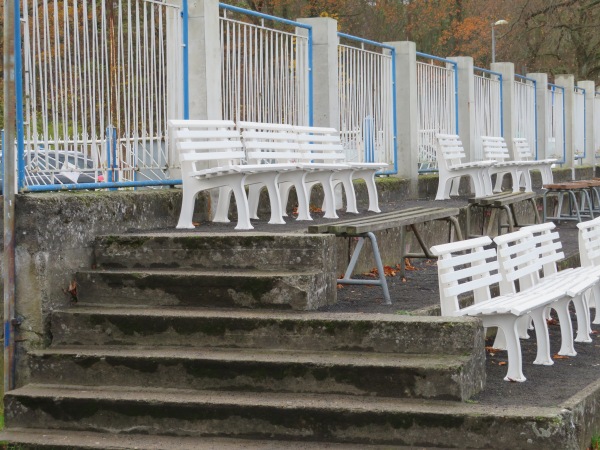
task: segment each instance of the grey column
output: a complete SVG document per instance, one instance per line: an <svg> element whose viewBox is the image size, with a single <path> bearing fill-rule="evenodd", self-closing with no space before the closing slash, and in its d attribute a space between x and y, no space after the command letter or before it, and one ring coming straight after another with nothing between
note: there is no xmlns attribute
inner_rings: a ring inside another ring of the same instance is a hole
<svg viewBox="0 0 600 450"><path fill-rule="evenodd" d="M551 157L548 150L548 130L547 125L549 122L549 112L547 108L548 88L548 75L545 73L528 73L526 76L535 80L536 82L536 102L537 124L538 150L538 160L546 159Z"/></svg>
<svg viewBox="0 0 600 450"><path fill-rule="evenodd" d="M584 165L594 166L595 162L594 133L594 122L595 118L594 109L595 87L594 81L586 80L577 82L578 87L585 89L585 99L586 103L585 116L585 126L586 150L585 148L586 155L583 161Z"/></svg>
<svg viewBox="0 0 600 450"><path fill-rule="evenodd" d="M221 59L218 0L192 0L188 2L189 20L189 110L191 119L213 119L218 120L222 118L221 72L220 73Z"/></svg>
<svg viewBox="0 0 600 450"><path fill-rule="evenodd" d="M570 74L555 75L555 84L564 88L565 121L565 140L566 146L565 165L567 167L574 167L574 155L573 134L574 112L574 90L575 84L574 79L574 75Z"/></svg>
<svg viewBox="0 0 600 450"><path fill-rule="evenodd" d="M516 118L514 102L514 82L515 74L514 63L505 62L491 63L491 70L502 74L502 88L503 92L502 103L503 122L504 138L506 142L512 159L514 159L513 144L513 139L516 133Z"/></svg>
<svg viewBox="0 0 600 450"><path fill-rule="evenodd" d="M338 48L337 21L330 18L301 18L296 21L312 26L313 52L313 125L325 127L333 127L339 130L340 125L338 74ZM300 28L298 33L306 33L305 29Z"/></svg>
<svg viewBox="0 0 600 450"><path fill-rule="evenodd" d="M474 66L472 57L448 57L447 59L457 62L458 78L458 105L459 135L462 142L464 150L470 161L474 161L478 159L476 153L476 139L477 139L475 127L475 98L474 75Z"/></svg>
<svg viewBox="0 0 600 450"><path fill-rule="evenodd" d="M397 134L396 148L398 165L398 177L410 179L410 195L415 198L418 194L418 120L417 89L416 52L416 43L408 41L384 43L395 48L396 56L396 83L395 87L397 116L396 120Z"/></svg>

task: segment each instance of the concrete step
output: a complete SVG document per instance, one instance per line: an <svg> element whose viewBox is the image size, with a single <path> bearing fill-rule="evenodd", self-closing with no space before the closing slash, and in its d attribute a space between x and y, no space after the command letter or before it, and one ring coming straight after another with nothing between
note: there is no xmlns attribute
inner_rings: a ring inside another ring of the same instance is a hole
<svg viewBox="0 0 600 450"><path fill-rule="evenodd" d="M445 355L411 355L365 352L334 352L294 351L263 349L236 349L142 348L104 347L100 348L80 347L54 348L29 352L30 381L34 383L127 386L164 387L186 389L337 394L388 397L439 399L463 401L480 391L481 387L471 376L473 359L469 356Z"/></svg>
<svg viewBox="0 0 600 450"><path fill-rule="evenodd" d="M162 436L137 434L118 434L94 432L30 429L17 429L6 429L0 433L0 440L17 446L14 448L28 448L62 450L96 449L107 450L127 450L134 449L157 450L280 450L389 450L390 446L384 446L360 444L301 441L261 440L207 437ZM419 450L429 450L420 446ZM392 448L407 448L396 446Z"/></svg>
<svg viewBox="0 0 600 450"><path fill-rule="evenodd" d="M148 306L152 307L165 306L263 308L313 310L335 301L335 283L331 274L316 270L301 272L275 272L230 270L226 271L143 269L114 269L77 272L78 302L108 305Z"/></svg>
<svg viewBox="0 0 600 450"><path fill-rule="evenodd" d="M202 347L251 348L262 348L321 351L353 351L407 354L438 354L459 355L472 354L474 359L483 367L485 361L483 328L477 319L458 317L414 316L373 314L329 313L289 311L240 310L189 308L139 308L84 306L79 305L68 309L52 311L51 330L54 346L83 345L120 345Z"/></svg>
<svg viewBox="0 0 600 450"><path fill-rule="evenodd" d="M298 233L276 234L253 232L246 232L221 234L209 233L159 233L135 234L97 237L95 244L95 260L98 268L138 268L197 269L240 269L278 271L282 270L295 271L312 270L317 266L325 271L333 272L334 262L335 237L327 235L310 235Z"/></svg>
<svg viewBox="0 0 600 450"><path fill-rule="evenodd" d="M92 432L110 431L114 434L127 433L199 437L220 437L330 442L343 443L435 447L452 445L462 448L518 449L543 448L577 448L574 436L567 425L570 413L556 408L520 408L516 410L499 409L455 402L450 402L313 394L289 394L200 391L169 389L129 388L93 388L82 386L28 385L5 394L7 429L20 428L55 429Z"/></svg>

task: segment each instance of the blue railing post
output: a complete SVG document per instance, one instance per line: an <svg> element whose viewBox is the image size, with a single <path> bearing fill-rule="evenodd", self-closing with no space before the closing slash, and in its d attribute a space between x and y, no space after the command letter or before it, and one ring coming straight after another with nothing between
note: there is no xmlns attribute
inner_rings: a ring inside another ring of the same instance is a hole
<svg viewBox="0 0 600 450"><path fill-rule="evenodd" d="M23 106L23 79L22 62L21 39L21 23L20 0L14 0L15 15L14 16L14 31L15 35L14 44L14 51L15 59L14 63L15 73L15 90L16 112L16 128L17 150L17 191L19 191L24 187L25 179L24 142L24 129Z"/></svg>

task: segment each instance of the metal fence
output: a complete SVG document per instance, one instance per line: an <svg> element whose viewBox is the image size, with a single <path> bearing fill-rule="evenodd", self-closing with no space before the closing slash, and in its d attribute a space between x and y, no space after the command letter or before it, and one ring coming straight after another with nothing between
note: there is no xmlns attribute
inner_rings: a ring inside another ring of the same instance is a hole
<svg viewBox="0 0 600 450"><path fill-rule="evenodd" d="M545 158L556 158L558 163L565 163L566 157L565 124L565 91L564 87L559 86L552 84L548 84L547 107L547 117L546 130L547 134L546 153Z"/></svg>
<svg viewBox="0 0 600 450"><path fill-rule="evenodd" d="M474 70L474 112L475 144L474 155L477 160L481 160L485 159L483 153L482 136L494 136L499 137L503 136L502 90L502 74L484 69L475 67Z"/></svg>
<svg viewBox="0 0 600 450"><path fill-rule="evenodd" d="M573 129L573 151L574 159L582 161L587 156L586 151L586 106L587 108L586 102L585 89L578 87L574 87L574 106Z"/></svg>
<svg viewBox="0 0 600 450"><path fill-rule="evenodd" d="M274 123L286 123L296 125L310 125L312 118L312 58L311 54L312 40L311 26L224 4L219 4L221 13L220 21L222 62L221 70L222 78L223 119L240 120ZM268 21L271 27L264 25Z"/></svg>
<svg viewBox="0 0 600 450"><path fill-rule="evenodd" d="M126 182L131 186L166 184L169 177L169 160L167 140L167 118L178 117L182 110L181 20L179 8L158 0L89 0L22 0L22 44L24 108L24 146L22 155L24 167L20 177L25 179L26 190L51 190L59 188L61 184L80 184L83 176L89 182Z"/></svg>
<svg viewBox="0 0 600 450"><path fill-rule="evenodd" d="M521 138L526 138L537 160L538 157L537 128L537 115L536 84L536 80L520 75L515 75L514 86L514 99L515 111L514 122L515 130L514 137Z"/></svg>
<svg viewBox="0 0 600 450"><path fill-rule="evenodd" d="M435 133L458 134L457 86L458 88L457 64L453 61L418 52L417 54L417 80L418 130L419 171L424 172L437 169L435 146Z"/></svg>
<svg viewBox="0 0 600 450"><path fill-rule="evenodd" d="M397 173L396 140L395 63L395 51L393 47L344 34L339 32L337 36L349 44L338 44L338 75L340 122L339 128L348 161L361 162L387 162L391 168L383 173Z"/></svg>

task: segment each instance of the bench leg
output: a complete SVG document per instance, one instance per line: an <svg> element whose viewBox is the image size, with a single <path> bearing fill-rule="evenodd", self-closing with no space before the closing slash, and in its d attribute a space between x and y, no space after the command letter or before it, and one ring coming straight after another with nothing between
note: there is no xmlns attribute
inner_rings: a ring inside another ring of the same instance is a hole
<svg viewBox="0 0 600 450"><path fill-rule="evenodd" d="M536 332L537 355L532 364L541 365L553 365L554 363L551 357L548 327L545 315L545 308L540 308L533 310L530 314L530 316L533 321Z"/></svg>
<svg viewBox="0 0 600 450"><path fill-rule="evenodd" d="M177 226L175 227L178 229L193 229L195 228L192 222L193 215L196 197L199 191L194 190L190 187L186 188L184 186L183 192L183 196L181 210Z"/></svg>
<svg viewBox="0 0 600 450"><path fill-rule="evenodd" d="M215 215L212 222L224 223L228 223L229 221L228 215L230 203L230 198L232 190L232 186L223 186L219 188L219 194L218 198L217 207L215 211Z"/></svg>
<svg viewBox="0 0 600 450"><path fill-rule="evenodd" d="M558 354L564 356L576 356L577 354L574 348L573 339L573 333L571 319L568 308L571 300L570 298L558 300L555 304L551 305L555 310L558 316L561 332L561 347Z"/></svg>
<svg viewBox="0 0 600 450"><path fill-rule="evenodd" d="M572 300L574 305L577 318L577 334L574 342L581 342L588 343L592 342L592 338L590 336L590 318L589 309L586 305L582 295L576 295Z"/></svg>
<svg viewBox="0 0 600 450"><path fill-rule="evenodd" d="M592 298L590 300L590 304L592 299L594 300L595 308L595 318L593 322L593 324L600 324L600 285L596 284L592 289L592 290L590 294Z"/></svg>
<svg viewBox="0 0 600 450"><path fill-rule="evenodd" d="M506 314L501 314L482 318L484 327L489 327L494 326L499 328L505 336L508 358L508 369L504 380L509 381L524 382L526 379L522 371L522 359L520 342L517 333L517 317Z"/></svg>
<svg viewBox="0 0 600 450"><path fill-rule="evenodd" d="M360 236L349 263L343 278L336 280L338 284L371 285L377 285L382 288L386 306L391 304L391 299L388 288L383 265L380 255L376 238L373 233L370 232L365 235L370 239L374 258L378 272L378 280L368 280L352 279L351 277L361 252L364 245L365 238L364 236Z"/></svg>

